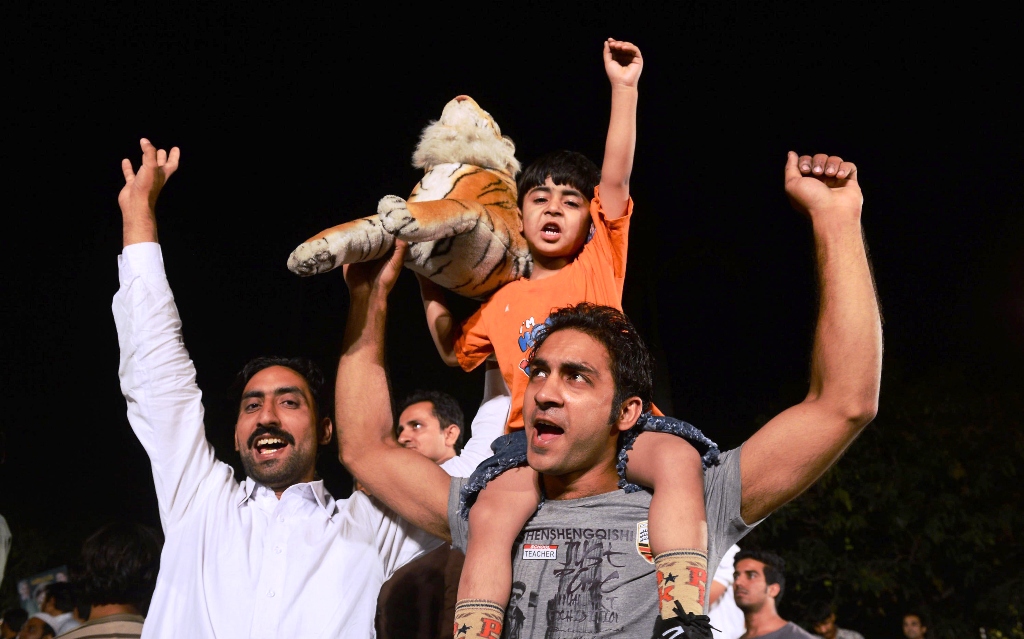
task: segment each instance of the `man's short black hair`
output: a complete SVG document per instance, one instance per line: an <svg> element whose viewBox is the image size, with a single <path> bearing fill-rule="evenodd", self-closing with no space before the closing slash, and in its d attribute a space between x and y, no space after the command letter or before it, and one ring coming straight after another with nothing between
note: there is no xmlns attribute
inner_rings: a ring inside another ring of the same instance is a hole
<svg viewBox="0 0 1024 639"><path fill-rule="evenodd" d="M293 370L304 378L310 390L316 412L317 421L331 416L329 400L329 392L326 386L326 379L320 368L313 360L303 357L287 357L269 356L255 358L246 363L237 375L233 386L236 397L240 397L245 387L254 375L265 369L274 366L282 366Z"/></svg>
<svg viewBox="0 0 1024 639"><path fill-rule="evenodd" d="M13 631L17 632L20 631L22 627L27 620L29 615L27 611L19 606L5 609L0 617Z"/></svg>
<svg viewBox="0 0 1024 639"><path fill-rule="evenodd" d="M526 589L526 584L521 581L515 581L512 585L512 590L521 589L525 595Z"/></svg>
<svg viewBox="0 0 1024 639"><path fill-rule="evenodd" d="M81 591L82 599L92 606L110 604L133 604L145 617L155 588L163 542L161 534L151 527L135 522L117 521L106 524L94 532L83 542L80 561L76 566L80 574L74 577Z"/></svg>
<svg viewBox="0 0 1024 639"><path fill-rule="evenodd" d="M834 607L830 602L823 601L819 601L812 604L807 611L807 619L810 624L815 625L823 623L832 615L836 613Z"/></svg>
<svg viewBox="0 0 1024 639"><path fill-rule="evenodd" d="M455 451L460 452L464 442L465 428L464 424L465 418L459 402L450 394L435 390L422 390L418 389L406 395L396 407L395 416L396 420L405 409L413 404L421 402L430 402L432 406L432 413L439 420L441 430L454 423L459 429L459 435L454 445ZM399 432L397 421L394 429L396 438Z"/></svg>
<svg viewBox="0 0 1024 639"><path fill-rule="evenodd" d="M553 333L561 330L572 329L585 333L602 344L608 352L615 391L611 412L610 421L616 421L620 413L622 402L635 395L641 399L644 413L650 410L653 394L652 362L648 349L635 328L624 313L612 307L582 302L576 305L559 308L549 315L543 331L534 331L535 341L529 356L530 363L542 344Z"/></svg>
<svg viewBox="0 0 1024 639"><path fill-rule="evenodd" d="M774 598L776 606L781 602L784 593L785 583L785 577L784 572L785 566L785 562L783 558L776 554L768 551L758 550L742 550L734 556L734 566L744 559L751 559L760 562L765 565L763 571L765 579L766 585L779 584L779 592Z"/></svg>
<svg viewBox="0 0 1024 639"><path fill-rule="evenodd" d="M518 196L516 201L521 211L525 195L532 189L543 185L549 176L556 185L570 186L578 190L588 199L593 199L595 187L600 184L600 170L591 160L581 153L565 150L559 150L541 156L527 167L519 177L517 187Z"/></svg>

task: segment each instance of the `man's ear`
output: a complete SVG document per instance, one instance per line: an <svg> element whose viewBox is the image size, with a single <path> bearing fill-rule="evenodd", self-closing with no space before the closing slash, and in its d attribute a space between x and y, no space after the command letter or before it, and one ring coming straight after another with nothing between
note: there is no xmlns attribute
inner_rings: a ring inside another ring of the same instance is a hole
<svg viewBox="0 0 1024 639"><path fill-rule="evenodd" d="M778 595L780 590L780 586L776 583L777 584L771 584L768 586L767 593L774 600Z"/></svg>
<svg viewBox="0 0 1024 639"><path fill-rule="evenodd" d="M320 445L325 445L330 442L333 434L333 421L329 418L323 418L320 425L321 431L319 442Z"/></svg>
<svg viewBox="0 0 1024 639"><path fill-rule="evenodd" d="M636 395L625 400L620 407L619 417L615 426L620 431L626 431L633 427L642 413L643 403L641 399Z"/></svg>
<svg viewBox="0 0 1024 639"><path fill-rule="evenodd" d="M455 443L458 439L461 433L460 427L456 424L451 424L444 430L444 440L445 446L453 447Z"/></svg>

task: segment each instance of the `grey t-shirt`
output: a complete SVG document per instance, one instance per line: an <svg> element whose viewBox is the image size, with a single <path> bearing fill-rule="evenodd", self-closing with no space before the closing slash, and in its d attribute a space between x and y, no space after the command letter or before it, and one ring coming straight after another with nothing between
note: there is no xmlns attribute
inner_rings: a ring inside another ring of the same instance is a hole
<svg viewBox="0 0 1024 639"><path fill-rule="evenodd" d="M808 632L792 622L788 622L776 631L758 637L755 639L814 639L818 636Z"/></svg>
<svg viewBox="0 0 1024 639"><path fill-rule="evenodd" d="M513 581L525 584L525 595L508 607L503 632L504 639L566 639L602 637L606 636L649 638L658 612L655 570L648 543L647 520L651 494L644 491L629 494L617 491L574 500L549 500L529 521L516 541L513 558ZM739 448L721 454L720 464L705 472L704 488L709 540L708 566L717 566L723 553L753 528L740 517L740 493ZM449 496L449 521L455 547L465 550L468 525L458 514L459 492L466 479L453 477Z"/></svg>

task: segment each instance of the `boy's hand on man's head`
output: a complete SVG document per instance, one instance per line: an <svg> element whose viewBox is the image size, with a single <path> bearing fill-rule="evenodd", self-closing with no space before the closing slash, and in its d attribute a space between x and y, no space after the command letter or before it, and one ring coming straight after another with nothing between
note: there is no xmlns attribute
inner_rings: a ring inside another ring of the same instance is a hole
<svg viewBox="0 0 1024 639"><path fill-rule="evenodd" d="M156 234L155 205L160 192L168 179L178 168L180 153L179 147L174 147L168 152L163 149L156 149L148 139L142 138L139 143L143 153L142 162L137 173L133 169L131 161L125 157L121 163L125 184L118 196L118 201L123 217L123 233L124 245L147 241L157 241Z"/></svg>
<svg viewBox="0 0 1024 639"><path fill-rule="evenodd" d="M643 66L643 60L639 48L631 43L610 38L604 42L604 59L606 72L611 83L636 88Z"/></svg>
<svg viewBox="0 0 1024 639"><path fill-rule="evenodd" d="M807 214L813 219L819 214L829 211L845 212L859 219L863 202L863 197L858 181L857 167L851 162L844 162L841 157L822 154L798 156L795 152L789 151L785 171L785 190L791 204L797 211Z"/></svg>

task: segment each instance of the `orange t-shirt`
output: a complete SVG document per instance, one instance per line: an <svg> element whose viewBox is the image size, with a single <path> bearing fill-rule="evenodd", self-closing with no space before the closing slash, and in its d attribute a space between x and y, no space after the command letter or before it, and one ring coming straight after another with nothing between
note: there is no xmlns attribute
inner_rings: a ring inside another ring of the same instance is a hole
<svg viewBox="0 0 1024 639"><path fill-rule="evenodd" d="M632 199L628 202L626 215L609 221L601 208L597 189L589 206L595 232L576 258L554 275L538 280L521 279L505 285L497 291L469 318L460 325L454 351L463 370L472 370L494 353L512 398L506 431L523 428L523 400L528 380L526 355L533 343L532 333L535 327L544 324L553 309L585 301L621 309L626 262L629 225L633 206Z"/></svg>

